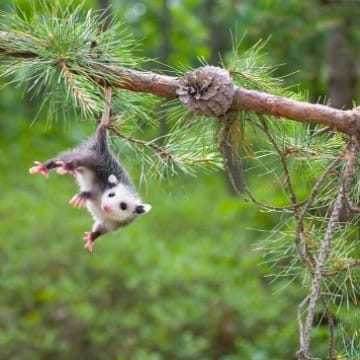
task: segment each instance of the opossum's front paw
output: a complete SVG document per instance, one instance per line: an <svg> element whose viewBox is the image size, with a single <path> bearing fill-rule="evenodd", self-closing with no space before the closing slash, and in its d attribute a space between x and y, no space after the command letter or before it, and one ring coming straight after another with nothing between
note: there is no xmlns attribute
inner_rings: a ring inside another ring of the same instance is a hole
<svg viewBox="0 0 360 360"><path fill-rule="evenodd" d="M30 168L29 171L30 174L34 174L38 173L42 175L46 178L50 177L49 176L48 168L42 163L38 161L34 161L34 163L37 165Z"/></svg>
<svg viewBox="0 0 360 360"><path fill-rule="evenodd" d="M61 175L67 174L68 173L74 176L75 176L75 172L72 166L71 166L65 162L61 160L57 161L56 162L57 167L58 165L57 173Z"/></svg>
<svg viewBox="0 0 360 360"><path fill-rule="evenodd" d="M78 208L86 207L86 203L87 199L86 197L82 196L81 192L80 194L77 194L74 196L72 198L69 202L73 207Z"/></svg>
<svg viewBox="0 0 360 360"><path fill-rule="evenodd" d="M93 250L94 242L95 238L94 236L94 232L85 232L85 237L83 238L87 241L83 248L85 248L90 252L94 251Z"/></svg>

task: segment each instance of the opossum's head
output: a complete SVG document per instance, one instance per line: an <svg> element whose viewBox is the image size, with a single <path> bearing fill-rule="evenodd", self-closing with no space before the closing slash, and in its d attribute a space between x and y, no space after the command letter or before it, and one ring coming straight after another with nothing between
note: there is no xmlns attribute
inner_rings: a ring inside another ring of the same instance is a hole
<svg viewBox="0 0 360 360"><path fill-rule="evenodd" d="M109 182L111 187L104 192L101 199L101 209L107 216L113 220L120 221L130 221L138 215L146 213L151 210L151 205L142 203L137 193L133 189L118 181L115 175L109 175Z"/></svg>

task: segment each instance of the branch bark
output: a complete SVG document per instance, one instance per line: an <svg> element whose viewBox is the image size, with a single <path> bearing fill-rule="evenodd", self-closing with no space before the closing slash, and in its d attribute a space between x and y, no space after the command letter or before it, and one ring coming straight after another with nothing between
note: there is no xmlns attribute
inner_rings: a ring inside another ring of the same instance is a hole
<svg viewBox="0 0 360 360"><path fill-rule="evenodd" d="M360 108L356 108L349 110L341 110L332 108L328 106L303 102L266 93L242 88L235 86L236 89L231 110L250 111L262 114L274 116L276 118L285 118L301 122L325 125L331 129L345 134L358 136L360 133ZM168 99L177 99L176 90L179 84L179 78L155 73L130 69L110 65L99 69L92 70L100 70L114 80L107 83L111 86L126 89L131 91L148 93ZM14 35L0 30L0 54L8 56L24 58L32 58L39 56L31 52L25 52L11 51L7 45L15 42L16 38ZM65 59L59 59L59 62L54 62L54 66L56 66ZM89 69L89 77L94 76ZM17 41L23 41L20 37Z"/></svg>

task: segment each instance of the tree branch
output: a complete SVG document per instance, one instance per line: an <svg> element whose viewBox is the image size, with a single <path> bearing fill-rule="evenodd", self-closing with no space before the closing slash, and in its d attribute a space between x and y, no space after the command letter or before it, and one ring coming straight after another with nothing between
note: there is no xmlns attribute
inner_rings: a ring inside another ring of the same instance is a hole
<svg viewBox="0 0 360 360"><path fill-rule="evenodd" d="M348 189L353 176L354 169L356 162L356 155L358 148L358 140L354 136L346 148L345 155L347 159L347 163L343 173L341 185L330 216L324 238L322 241L319 251L314 272L312 285L310 294L307 299L309 301L305 323L305 326L300 328L301 343L301 347L297 354L299 360L303 360L314 359L310 352L310 338L315 312L315 308L320 295L322 276L323 278L323 268L326 262L329 249L339 218L342 207L345 194Z"/></svg>
<svg viewBox="0 0 360 360"><path fill-rule="evenodd" d="M268 115L272 115L276 117L284 117L292 120L316 124L321 124L346 134L353 135L359 134L360 130L360 108L357 107L351 110L341 110L332 108L324 105L302 102L257 91L244 89L237 87L234 100L232 107L233 109L252 111Z"/></svg>
<svg viewBox="0 0 360 360"><path fill-rule="evenodd" d="M235 86L235 93L231 109L238 110L252 111L260 114L271 115L278 118L286 118L297 121L324 125L339 132L351 135L360 135L360 109L344 110L335 109L324 105L302 102L253 90L249 90ZM99 73L107 74L106 79L110 86L126 89L131 91L148 93L168 99L177 99L176 90L179 84L179 78L150 72L141 71L110 65L104 66L95 65L91 68L84 70L88 72L89 77L96 78L94 74ZM0 30L0 55L24 58L30 58L39 57L39 55L32 52L26 52L14 50L14 44L29 40L25 35L21 36L17 36ZM53 62L55 66L67 59L58 59L58 62ZM109 82L109 78L114 79Z"/></svg>

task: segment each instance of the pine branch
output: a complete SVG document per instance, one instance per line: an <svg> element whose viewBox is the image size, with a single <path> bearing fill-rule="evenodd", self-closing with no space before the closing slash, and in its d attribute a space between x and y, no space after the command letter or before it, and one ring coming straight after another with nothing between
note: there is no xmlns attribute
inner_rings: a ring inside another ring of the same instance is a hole
<svg viewBox="0 0 360 360"><path fill-rule="evenodd" d="M301 122L317 124L321 124L344 134L355 135L359 133L360 129L360 109L357 107L351 110L341 110L332 108L324 105L307 103L254 90L250 90L235 86L235 93L231 109L234 110L244 110L266 115L271 115L277 118L285 118ZM104 64L95 63L82 70L91 79L100 84L106 82L113 87L117 87L136 92L148 93L168 99L173 99L177 98L176 91L179 85L179 78L160 74L152 72L140 71L111 64L105 66ZM14 50L14 43L21 44L26 35L18 36L4 31L0 31L0 54L20 58L32 58L41 57L40 55L30 51L26 51ZM61 58L52 66L58 66L67 62L67 59ZM26 41L30 41L27 37ZM102 77L98 76L102 73Z"/></svg>

